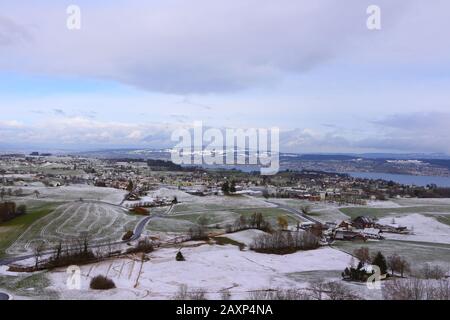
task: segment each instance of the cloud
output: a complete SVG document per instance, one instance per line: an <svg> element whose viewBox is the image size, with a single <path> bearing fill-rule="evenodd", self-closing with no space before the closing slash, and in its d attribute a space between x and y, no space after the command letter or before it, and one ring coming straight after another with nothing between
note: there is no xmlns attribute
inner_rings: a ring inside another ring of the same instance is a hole
<svg viewBox="0 0 450 320"><path fill-rule="evenodd" d="M66 113L61 109L53 109L54 114L60 116L66 116Z"/></svg>
<svg viewBox="0 0 450 320"><path fill-rule="evenodd" d="M377 128L377 134L360 140L354 146L361 148L370 148L376 150L384 150L410 152L427 152L450 153L450 146L448 138L450 135L450 113L438 112L417 112L413 113L394 114L372 122Z"/></svg>
<svg viewBox="0 0 450 320"><path fill-rule="evenodd" d="M16 23L11 19L7 17L0 15L0 47L9 46L19 43L23 42L27 42L31 41L32 37L27 28Z"/></svg>
<svg viewBox="0 0 450 320"><path fill-rule="evenodd" d="M194 4L182 0L155 1L151 2L132 0L125 6L121 3L108 3L107 8L88 1L79 1L81 12L81 31L67 31L65 24L66 13L63 4L50 4L45 2L31 11L25 7L9 5L2 10L11 16L0 32L10 45L9 50L0 51L0 70L16 71L59 76L78 76L111 80L151 91L182 94L195 93L228 92L262 86L268 87L288 75L305 73L317 67L322 66L339 55L355 48L349 45L357 39L370 45L371 40L365 27L367 0L348 0L345 6L338 2L330 0L307 1L291 0L263 1L257 0L235 0L223 1L197 0ZM406 5L384 0L379 0L390 19L386 19L386 28L395 23L395 17L400 17ZM27 43L16 44L19 39L29 39ZM24 36L32 33L33 40Z"/></svg>
<svg viewBox="0 0 450 320"><path fill-rule="evenodd" d="M287 152L307 153L314 152L330 153L361 152L427 152L450 153L450 146L448 142L450 130L447 124L450 119L450 114L438 114L426 114L397 114L378 120L375 125L376 135L369 129L370 123L366 132L361 131L359 135L351 135L338 129L328 130L319 130L306 128L290 130L282 130L280 134L280 151ZM173 147L176 143L170 139L173 131L180 128L192 129L192 123L182 122L167 124L150 124L104 121L81 117L63 117L57 116L28 125L15 120L5 121L0 121L0 140L7 144L50 145L56 147L75 148L79 149L107 147L128 147L161 148ZM204 126L205 131L210 127Z"/></svg>

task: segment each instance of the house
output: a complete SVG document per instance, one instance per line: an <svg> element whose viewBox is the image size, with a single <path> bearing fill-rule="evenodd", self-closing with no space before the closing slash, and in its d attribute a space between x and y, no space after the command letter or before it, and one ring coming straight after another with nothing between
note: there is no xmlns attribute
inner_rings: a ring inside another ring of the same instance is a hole
<svg viewBox="0 0 450 320"><path fill-rule="evenodd" d="M349 230L353 229L352 222L348 221L343 221L336 227L342 229Z"/></svg>
<svg viewBox="0 0 450 320"><path fill-rule="evenodd" d="M378 239L380 240L385 238L382 236L382 232L380 229L374 228L365 228L364 230L363 228L362 234L366 237L372 239Z"/></svg>
<svg viewBox="0 0 450 320"><path fill-rule="evenodd" d="M401 233L405 234L409 233L409 231L406 227L398 225L399 224L391 223L393 224L381 225L376 226L378 227L383 231L381 232L392 233Z"/></svg>
<svg viewBox="0 0 450 320"><path fill-rule="evenodd" d="M360 233L352 231L346 230L336 230L333 237L335 241L336 240L350 240L348 241L361 240L366 241L367 239L365 236Z"/></svg>
<svg viewBox="0 0 450 320"><path fill-rule="evenodd" d="M126 196L126 200L131 201L141 200L140 199L139 195L135 194L137 193L130 193Z"/></svg>
<svg viewBox="0 0 450 320"><path fill-rule="evenodd" d="M372 218L371 218L367 216L359 216L354 219L353 218L352 224L355 228L360 229L371 228L375 226L375 223Z"/></svg>

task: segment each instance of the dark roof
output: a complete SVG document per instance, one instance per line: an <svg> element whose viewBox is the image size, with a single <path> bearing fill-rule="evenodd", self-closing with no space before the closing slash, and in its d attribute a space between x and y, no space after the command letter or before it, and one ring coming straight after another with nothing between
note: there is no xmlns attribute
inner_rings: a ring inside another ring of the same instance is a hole
<svg viewBox="0 0 450 320"><path fill-rule="evenodd" d="M373 221L370 217L364 216L359 216L352 220L355 222L364 223L373 223Z"/></svg>

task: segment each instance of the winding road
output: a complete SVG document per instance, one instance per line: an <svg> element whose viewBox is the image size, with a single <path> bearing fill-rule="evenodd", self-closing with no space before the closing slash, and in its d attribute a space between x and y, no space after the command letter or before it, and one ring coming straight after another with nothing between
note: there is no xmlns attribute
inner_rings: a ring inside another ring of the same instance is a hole
<svg viewBox="0 0 450 320"><path fill-rule="evenodd" d="M10 295L6 294L7 293L0 292L0 301L5 300L9 300L11 299Z"/></svg>

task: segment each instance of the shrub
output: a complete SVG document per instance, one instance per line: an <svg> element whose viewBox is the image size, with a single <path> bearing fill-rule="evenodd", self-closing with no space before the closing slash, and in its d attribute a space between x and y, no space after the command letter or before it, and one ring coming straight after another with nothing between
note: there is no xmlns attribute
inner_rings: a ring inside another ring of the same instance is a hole
<svg viewBox="0 0 450 320"><path fill-rule="evenodd" d="M182 251L178 251L176 255L176 261L185 261L185 259L182 253L180 252Z"/></svg>
<svg viewBox="0 0 450 320"><path fill-rule="evenodd" d="M444 278L446 274L446 272L444 269L437 265L431 265L427 263L423 265L423 266L417 273L416 271L416 275L418 278L429 279L434 279L436 280Z"/></svg>
<svg viewBox="0 0 450 320"><path fill-rule="evenodd" d="M177 292L173 298L175 300L207 300L206 291L202 289L198 289L193 291L189 291L188 287L186 284L182 284L179 288L178 292Z"/></svg>
<svg viewBox="0 0 450 320"><path fill-rule="evenodd" d="M134 233L133 231L129 230L124 234L124 236L122 238L123 242L124 241L130 240L133 237Z"/></svg>
<svg viewBox="0 0 450 320"><path fill-rule="evenodd" d="M143 216L149 215L149 211L147 209L140 207L136 207L132 209L131 208L130 212L137 215L145 215Z"/></svg>
<svg viewBox="0 0 450 320"><path fill-rule="evenodd" d="M107 290L111 289L116 288L116 287L113 281L105 276L99 275L98 275L91 280L90 284L90 288L94 290Z"/></svg>
<svg viewBox="0 0 450 320"><path fill-rule="evenodd" d="M152 242L147 239L143 239L145 240L140 240L136 246L127 250L127 253L149 253L153 251L154 251L154 247L152 243Z"/></svg>

